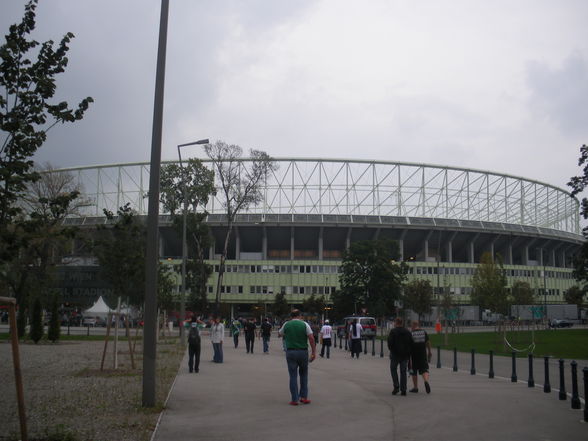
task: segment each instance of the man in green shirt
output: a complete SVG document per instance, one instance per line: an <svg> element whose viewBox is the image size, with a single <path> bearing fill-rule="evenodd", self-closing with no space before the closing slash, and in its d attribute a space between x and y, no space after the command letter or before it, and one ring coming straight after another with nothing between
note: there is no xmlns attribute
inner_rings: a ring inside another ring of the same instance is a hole
<svg viewBox="0 0 588 441"><path fill-rule="evenodd" d="M279 334L283 336L285 342L286 352L286 358L289 375L289 385L292 399L289 405L298 405L298 402L305 404L310 404L308 397L308 365L309 361L308 348L308 342L311 347L310 363L316 358L316 345L311 327L301 318L301 313L298 309L294 309L291 313L291 320L286 322L279 331ZM298 387L298 374L300 377L300 387Z"/></svg>

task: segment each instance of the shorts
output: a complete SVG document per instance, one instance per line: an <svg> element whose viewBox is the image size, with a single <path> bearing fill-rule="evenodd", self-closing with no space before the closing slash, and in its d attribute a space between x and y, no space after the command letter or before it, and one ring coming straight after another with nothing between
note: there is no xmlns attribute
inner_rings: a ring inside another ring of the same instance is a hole
<svg viewBox="0 0 588 441"><path fill-rule="evenodd" d="M411 359L410 368L410 375L415 376L420 374L421 375L429 372L429 366L427 360L423 358L418 358L416 359Z"/></svg>

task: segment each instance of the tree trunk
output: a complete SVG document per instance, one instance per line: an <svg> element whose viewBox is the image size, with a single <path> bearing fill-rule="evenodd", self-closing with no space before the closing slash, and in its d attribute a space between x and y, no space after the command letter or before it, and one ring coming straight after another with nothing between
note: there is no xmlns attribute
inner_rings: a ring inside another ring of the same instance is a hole
<svg viewBox="0 0 588 441"><path fill-rule="evenodd" d="M216 293L215 310L215 314L220 314L221 289L225 269L225 265L226 257L228 252L228 248L233 222L229 217L229 221L227 225L227 231L224 244L223 252L221 256L219 268L219 272L217 282Z"/></svg>

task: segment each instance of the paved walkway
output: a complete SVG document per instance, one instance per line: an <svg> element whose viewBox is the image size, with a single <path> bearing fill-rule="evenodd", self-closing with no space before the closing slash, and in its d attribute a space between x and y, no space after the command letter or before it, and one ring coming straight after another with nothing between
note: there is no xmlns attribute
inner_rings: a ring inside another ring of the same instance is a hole
<svg viewBox="0 0 588 441"><path fill-rule="evenodd" d="M510 359L495 358L496 375L508 378L488 379L483 360L480 356L480 375L470 375L470 360L466 354L460 356L460 371L452 372L453 357L450 352L442 353L443 368L435 368L436 357L431 365L431 395L425 394L422 385L419 393L393 397L388 358L371 357L371 349L358 360L352 360L344 350L334 349L330 359L318 359L311 364L309 385L311 405L289 406L288 376L280 339L272 339L269 356L262 353L260 341L256 340L256 354L246 354L243 341L236 350L230 341L225 341L224 364L212 364L212 347L205 337L199 374L189 374L185 357L153 441L176 441L189 440L226 441L304 440L309 441L375 441L379 440L404 441L478 441L530 441L584 441L588 439L588 423L583 423L583 410L571 410L570 399L559 401L557 392L544 393L542 387L528 388L526 372L519 374L520 383L510 383ZM581 370L588 363L580 362L578 368L581 391ZM552 383L558 377L552 372Z"/></svg>

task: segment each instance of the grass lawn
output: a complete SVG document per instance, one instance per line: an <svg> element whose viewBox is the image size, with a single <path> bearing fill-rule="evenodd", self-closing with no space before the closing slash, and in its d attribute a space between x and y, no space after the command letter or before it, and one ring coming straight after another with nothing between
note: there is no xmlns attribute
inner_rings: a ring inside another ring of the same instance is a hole
<svg viewBox="0 0 588 441"><path fill-rule="evenodd" d="M533 352L535 356L551 356L555 358L588 360L588 329L579 329L577 330L543 330L534 332L535 348ZM430 334L431 344L434 348L440 345L442 349L452 349L456 347L459 352L470 352L473 348L478 353L487 353L492 349L496 355L510 355L513 351L503 342L503 334L492 332L479 333L448 334L448 344L444 345L444 335ZM506 333L506 339L516 349L526 349L533 341L532 331L513 331ZM518 352L519 356L526 357L529 352Z"/></svg>

